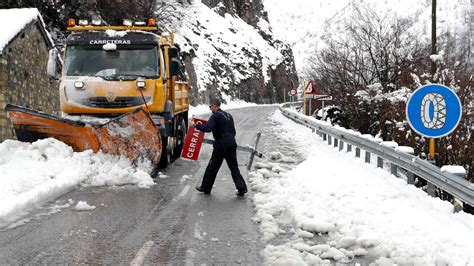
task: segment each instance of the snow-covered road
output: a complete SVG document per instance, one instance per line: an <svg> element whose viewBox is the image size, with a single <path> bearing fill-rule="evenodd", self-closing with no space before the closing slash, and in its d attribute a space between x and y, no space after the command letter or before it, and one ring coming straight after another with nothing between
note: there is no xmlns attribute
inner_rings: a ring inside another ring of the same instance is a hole
<svg viewBox="0 0 474 266"><path fill-rule="evenodd" d="M449 203L430 197L424 192L393 176L372 164L365 164L363 159L329 146L312 131L285 118L278 110L271 118L273 122L272 128L277 134L271 141L286 146L286 150L281 150L276 146L271 158L256 165L260 169L250 175L251 188L255 191L254 202L256 209L254 221L258 222L266 247L262 252L265 262L271 264L307 264L330 263L329 258L344 263L360 263L432 265L436 264L449 265L474 265L474 216L464 213L453 213L453 206ZM290 171L282 170L282 163L287 161L288 154L298 160L298 154L304 158L303 162ZM289 146L283 144L289 142L293 145Z"/></svg>

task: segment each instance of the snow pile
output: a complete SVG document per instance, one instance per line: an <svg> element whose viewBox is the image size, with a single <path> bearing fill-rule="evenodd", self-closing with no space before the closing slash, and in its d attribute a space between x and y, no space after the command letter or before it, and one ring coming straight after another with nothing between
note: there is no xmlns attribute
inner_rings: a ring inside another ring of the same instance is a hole
<svg viewBox="0 0 474 266"><path fill-rule="evenodd" d="M267 264L300 264L329 263L331 259L340 262L349 262L360 259L378 263L427 265L442 264L464 265L474 263L474 217L465 213L453 213L453 206L449 203L428 196L427 194L382 170L355 158L350 153L340 152L325 143L309 129L298 125L284 118L278 110L271 119L277 122L275 130L293 132L285 136L298 148L306 146L306 160L289 172L276 172L262 168L250 174L250 187L257 192L254 197L256 212L254 219L258 223L267 246L261 253Z"/></svg>
<svg viewBox="0 0 474 266"><path fill-rule="evenodd" d="M0 9L0 55L3 49L23 28L31 22L37 19L39 19L45 29L44 23L41 16L39 12L36 8L22 8L20 9ZM46 32L48 38L51 43L53 43L52 39L48 32Z"/></svg>
<svg viewBox="0 0 474 266"><path fill-rule="evenodd" d="M108 44L104 44L102 47L103 50L106 51L113 51L117 50L117 45L113 43L106 43Z"/></svg>
<svg viewBox="0 0 474 266"><path fill-rule="evenodd" d="M151 171L150 167L144 164L137 167L132 167L129 161L125 159L102 154L96 154L91 151L77 153L73 152L72 148L61 142L51 138L37 141L31 144L11 140L7 140L0 144L0 227L5 225L45 202L69 191L78 185L89 186L107 186L133 184L147 189L155 184L149 174Z"/></svg>
<svg viewBox="0 0 474 266"><path fill-rule="evenodd" d="M89 205L87 202L83 201L79 201L73 209L73 210L80 211L90 211L95 209L97 207Z"/></svg>
<svg viewBox="0 0 474 266"><path fill-rule="evenodd" d="M251 77L258 76L263 77L267 83L270 78L267 70L283 61L283 56L276 48L272 46L259 34L257 29L249 25L238 17L228 14L224 18L199 1L184 9L179 10L181 20L171 21L170 26L176 34L175 40L181 47L182 51L194 54L193 63L196 72L198 90L203 91L211 85L216 86L225 94L231 84L237 84ZM224 76L214 70L217 67L232 70L233 76ZM263 27L262 31L268 30L268 23L260 21L259 25Z"/></svg>
<svg viewBox="0 0 474 266"><path fill-rule="evenodd" d="M370 0L344 1L322 0L318 1L310 0L294 0L290 1L272 0L263 0L275 37L284 41L290 45L294 53L297 72L302 79L306 68L311 65L306 62L315 52L321 50L326 44L323 35L330 34L336 37L345 35L345 29L341 21L348 19L353 8L357 6L364 6L369 7L382 17L393 15L403 18L410 18L414 19L413 26L410 30L429 42L431 31L431 1L421 0L398 0L388 1ZM472 9L470 0L461 0L457 1L437 1L437 25L439 34L449 30L454 35L470 29L465 26L470 24L469 14Z"/></svg>
<svg viewBox="0 0 474 266"><path fill-rule="evenodd" d="M107 30L104 32L108 35L107 36L114 38L115 37L124 37L127 33L129 31L122 31L110 30L111 29Z"/></svg>
<svg viewBox="0 0 474 266"><path fill-rule="evenodd" d="M441 172L447 172L455 175L464 176L466 175L466 170L463 166L455 165L445 165L440 168Z"/></svg>
<svg viewBox="0 0 474 266"><path fill-rule="evenodd" d="M403 153L406 153L414 155L414 149L412 147L406 146L399 146L395 148L395 151Z"/></svg>

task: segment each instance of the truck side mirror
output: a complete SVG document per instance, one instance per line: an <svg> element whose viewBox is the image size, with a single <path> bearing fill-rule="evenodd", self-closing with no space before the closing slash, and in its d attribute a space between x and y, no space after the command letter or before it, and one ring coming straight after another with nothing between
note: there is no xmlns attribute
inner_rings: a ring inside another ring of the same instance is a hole
<svg viewBox="0 0 474 266"><path fill-rule="evenodd" d="M179 57L178 56L178 49L175 47L170 47L168 50L168 55L170 59L173 58Z"/></svg>
<svg viewBox="0 0 474 266"><path fill-rule="evenodd" d="M170 63L170 74L171 76L175 76L179 74L180 68L180 64L178 60L171 60Z"/></svg>
<svg viewBox="0 0 474 266"><path fill-rule="evenodd" d="M50 50L49 51L49 56L47 66L47 74L49 77L57 79L58 78L57 71L58 73L57 68L58 50L54 48Z"/></svg>

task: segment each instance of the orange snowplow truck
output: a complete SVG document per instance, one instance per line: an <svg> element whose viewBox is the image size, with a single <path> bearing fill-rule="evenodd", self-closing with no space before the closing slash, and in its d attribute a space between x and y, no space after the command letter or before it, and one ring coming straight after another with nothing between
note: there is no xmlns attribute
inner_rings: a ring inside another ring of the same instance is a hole
<svg viewBox="0 0 474 266"><path fill-rule="evenodd" d="M54 137L70 145L77 151L90 149L127 157L132 160L147 159L163 168L180 155L187 129L189 104L187 75L181 62L179 52L174 43L174 35L170 33L159 33L154 21L150 19L148 23L125 21L123 26L104 26L94 20L91 26L87 21L70 19L68 29L71 34L67 37L60 86L60 100L61 110L64 115L60 118L20 107L11 105L6 108L19 140L31 142L41 138ZM48 75L55 75L57 54L56 50L52 50L48 67Z"/></svg>

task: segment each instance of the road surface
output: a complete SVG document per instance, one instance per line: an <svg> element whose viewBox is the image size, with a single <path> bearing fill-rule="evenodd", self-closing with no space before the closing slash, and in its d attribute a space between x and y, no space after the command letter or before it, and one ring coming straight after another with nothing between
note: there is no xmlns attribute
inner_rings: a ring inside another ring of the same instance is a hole
<svg viewBox="0 0 474 266"><path fill-rule="evenodd" d="M258 252L263 249L257 225L251 221L253 214L251 191L244 197L239 197L234 194L235 188L226 164L221 168L211 195L205 195L197 192L194 188L202 176L213 148L205 144L198 162L177 160L163 173L168 177L156 179L156 185L149 189L143 189L132 186L112 187L81 187L53 200L27 217L25 223L10 229L0 231L0 264L74 264L78 263L97 264L223 264L261 264L262 260ZM269 132L270 125L265 122L277 107L274 106L242 108L229 111L234 117L236 126L238 143L244 145L253 143L256 133L261 130L263 143L272 143L265 139L265 132ZM62 208L57 206L67 206L69 200L86 202L97 207L94 211L73 211L72 206ZM249 155L240 151L238 158L242 174L247 177L246 165Z"/></svg>

